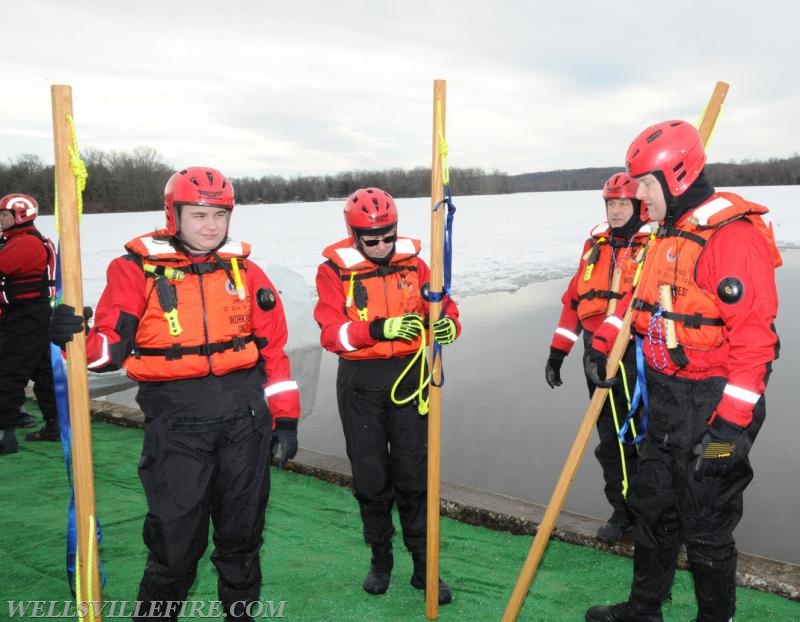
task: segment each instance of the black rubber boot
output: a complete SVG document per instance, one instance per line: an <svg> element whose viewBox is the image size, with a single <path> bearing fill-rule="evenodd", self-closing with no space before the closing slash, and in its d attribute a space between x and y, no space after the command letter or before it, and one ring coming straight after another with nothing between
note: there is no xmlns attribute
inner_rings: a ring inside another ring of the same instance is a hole
<svg viewBox="0 0 800 622"><path fill-rule="evenodd" d="M22 428L32 428L36 426L36 420L29 414L25 411L21 409L8 423L9 427Z"/></svg>
<svg viewBox="0 0 800 622"><path fill-rule="evenodd" d="M229 606L223 603L223 612L224 616L223 618L225 622L255 622L253 617L247 615L247 607L252 604L245 601L240 601Z"/></svg>
<svg viewBox="0 0 800 622"><path fill-rule="evenodd" d="M60 433L58 424L56 420L46 420L44 426L39 430L26 434L25 439L28 441L60 441Z"/></svg>
<svg viewBox="0 0 800 622"><path fill-rule="evenodd" d="M630 532L634 529L633 519L625 508L616 508L607 522L599 528L596 534L596 538L601 542L608 544L614 544L618 542L623 538L625 534Z"/></svg>
<svg viewBox="0 0 800 622"><path fill-rule="evenodd" d="M585 618L586 622L663 622L663 618L661 614L640 614L635 612L633 607L627 602L609 606L595 606L586 611Z"/></svg>
<svg viewBox="0 0 800 622"><path fill-rule="evenodd" d="M18 449L18 445L14 428L10 428L6 429L0 429L0 455L4 455L17 453Z"/></svg>
<svg viewBox="0 0 800 622"><path fill-rule="evenodd" d="M393 563L392 545L390 541L388 544L372 544L372 553L371 566L362 586L365 591L371 594L378 595L383 594L388 590Z"/></svg>
<svg viewBox="0 0 800 622"><path fill-rule="evenodd" d="M703 563L697 562L690 562L690 568L693 575L698 606L698 614L695 622L727 622L733 618L736 607L736 554L727 559L713 562L707 560Z"/></svg>
<svg viewBox="0 0 800 622"><path fill-rule="evenodd" d="M426 587L426 555L412 554L412 558L414 567L410 582L411 586L417 589L424 590ZM449 604L452 599L452 592L449 586L439 577L438 584L438 604Z"/></svg>

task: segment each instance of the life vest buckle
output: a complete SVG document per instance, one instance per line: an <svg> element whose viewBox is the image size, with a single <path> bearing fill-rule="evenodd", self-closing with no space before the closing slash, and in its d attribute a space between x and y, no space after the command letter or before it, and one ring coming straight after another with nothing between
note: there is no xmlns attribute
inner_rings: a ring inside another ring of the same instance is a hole
<svg viewBox="0 0 800 622"><path fill-rule="evenodd" d="M182 348L180 344L174 344L164 349L164 353L165 359L169 361L181 359L183 355Z"/></svg>
<svg viewBox="0 0 800 622"><path fill-rule="evenodd" d="M214 354L222 353L226 350L226 346L230 346L230 341L228 344L221 342L211 343L204 344L198 347L198 354L205 356L210 356Z"/></svg>

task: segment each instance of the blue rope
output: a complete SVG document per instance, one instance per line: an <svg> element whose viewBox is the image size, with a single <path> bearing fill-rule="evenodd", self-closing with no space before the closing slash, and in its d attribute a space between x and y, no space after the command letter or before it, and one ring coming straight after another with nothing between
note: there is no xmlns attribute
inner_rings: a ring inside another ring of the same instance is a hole
<svg viewBox="0 0 800 622"><path fill-rule="evenodd" d="M70 498L67 517L66 540L66 571L71 592L75 597L75 569L78 539L74 489L71 465L71 434L70 417L66 363L59 346L51 343L50 350L54 381L55 396L61 440L63 458L70 491ZM62 296L62 288L60 258L60 245L56 260L56 302L60 303ZM98 546L102 541L102 530L99 519L96 519L97 531L96 535ZM106 579L102 563L98 560L101 577L101 587L105 586Z"/></svg>
<svg viewBox="0 0 800 622"><path fill-rule="evenodd" d="M452 273L452 258L453 250L452 239L453 223L456 207L453 202L449 184L444 184L443 199L437 203L433 209L434 213L443 205L447 205L447 211L443 238L443 284L442 291L429 291L429 302L442 302L450 293ZM442 345L434 339L432 345L432 362L442 357ZM442 366L441 380L437 382L435 378L431 377L431 386L440 387L444 385L444 372ZM446 306L442 305L438 320L446 315Z"/></svg>
<svg viewBox="0 0 800 622"><path fill-rule="evenodd" d="M638 334L635 338L637 375L637 380L629 410L621 427L618 434L620 441L624 443L637 444L643 439L647 429L649 408L649 398L646 384L645 371L644 356L642 348L643 340ZM627 441L625 436L630 426L631 421L639 406L643 402L643 410L642 417L639 427L639 432L633 440Z"/></svg>

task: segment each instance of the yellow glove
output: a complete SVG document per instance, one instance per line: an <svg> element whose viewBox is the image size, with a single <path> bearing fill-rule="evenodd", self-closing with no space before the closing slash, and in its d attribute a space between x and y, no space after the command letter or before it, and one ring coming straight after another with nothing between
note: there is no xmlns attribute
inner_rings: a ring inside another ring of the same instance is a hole
<svg viewBox="0 0 800 622"><path fill-rule="evenodd" d="M419 314L413 313L407 313L402 316L398 316L374 321L381 323L379 327L380 338L387 340L393 340L398 339L411 340L418 336L422 331L424 327L422 322L422 318Z"/></svg>
<svg viewBox="0 0 800 622"><path fill-rule="evenodd" d="M443 317L433 323L433 336L436 341L443 345L447 345L453 343L457 336L457 331L455 321L448 317Z"/></svg>

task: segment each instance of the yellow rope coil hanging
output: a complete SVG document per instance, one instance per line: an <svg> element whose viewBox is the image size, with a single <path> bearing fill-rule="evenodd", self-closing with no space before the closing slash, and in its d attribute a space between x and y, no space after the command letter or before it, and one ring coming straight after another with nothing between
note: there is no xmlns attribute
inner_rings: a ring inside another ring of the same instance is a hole
<svg viewBox="0 0 800 622"><path fill-rule="evenodd" d="M69 124L72 136L72 145L67 145L69 156L70 167L76 180L77 190L77 210L79 222L82 215L82 209L83 205L82 194L85 188L88 177L88 171L85 164L79 153L76 129L72 115L67 114L66 117ZM54 217L57 234L59 225L58 212L58 197L57 180L54 202Z"/></svg>

